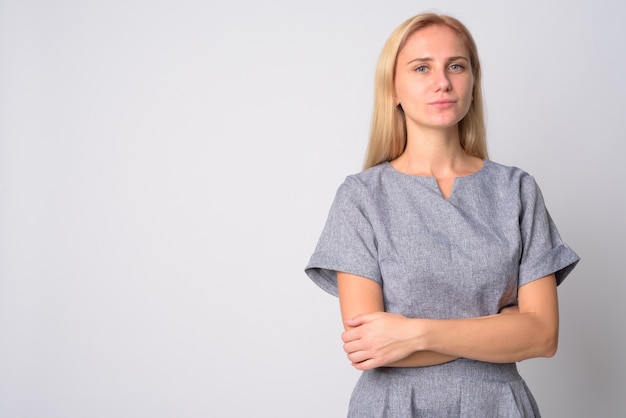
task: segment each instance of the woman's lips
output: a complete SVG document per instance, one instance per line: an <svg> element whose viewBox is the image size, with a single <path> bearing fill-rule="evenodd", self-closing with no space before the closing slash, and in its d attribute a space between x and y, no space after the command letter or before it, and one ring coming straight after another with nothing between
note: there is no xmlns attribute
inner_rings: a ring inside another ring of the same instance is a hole
<svg viewBox="0 0 626 418"><path fill-rule="evenodd" d="M434 107L441 108L445 108L452 107L456 102L455 100L447 99L443 99L441 100L437 100L427 103L430 105Z"/></svg>

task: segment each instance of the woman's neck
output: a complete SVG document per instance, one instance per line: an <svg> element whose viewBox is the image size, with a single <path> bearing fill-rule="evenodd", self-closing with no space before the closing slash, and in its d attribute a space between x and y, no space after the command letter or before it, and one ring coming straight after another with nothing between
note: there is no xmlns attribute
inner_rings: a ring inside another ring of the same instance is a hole
<svg viewBox="0 0 626 418"><path fill-rule="evenodd" d="M405 150L398 158L391 162L396 169L407 174L426 176L432 176L438 178L448 178L462 176L474 173L482 167L482 160L467 154L461 147L457 127L445 130L435 130L415 132L409 132Z"/></svg>

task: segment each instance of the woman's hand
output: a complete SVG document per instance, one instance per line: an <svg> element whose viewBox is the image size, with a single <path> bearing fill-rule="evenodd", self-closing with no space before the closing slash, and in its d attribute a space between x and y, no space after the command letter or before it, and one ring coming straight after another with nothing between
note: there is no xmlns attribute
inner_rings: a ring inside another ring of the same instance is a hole
<svg viewBox="0 0 626 418"><path fill-rule="evenodd" d="M416 341L415 336L419 320L410 319L400 315L381 312L359 315L354 318L344 321L348 329L341 335L344 343L344 349L353 366L359 370L368 370L373 368L385 366L405 358L415 352Z"/></svg>

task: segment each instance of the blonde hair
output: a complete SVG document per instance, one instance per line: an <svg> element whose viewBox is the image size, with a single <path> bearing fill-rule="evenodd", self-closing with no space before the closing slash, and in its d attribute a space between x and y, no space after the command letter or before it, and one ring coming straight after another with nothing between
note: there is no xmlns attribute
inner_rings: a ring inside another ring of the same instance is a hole
<svg viewBox="0 0 626 418"><path fill-rule="evenodd" d="M364 167L366 169L386 161L390 161L400 156L406 147L406 125L404 111L394 102L394 87L397 56L409 38L420 29L433 25L443 25L456 31L468 50L474 82L472 102L467 114L458 124L460 142L463 149L470 155L483 159L488 158L482 96L480 64L476 45L468 29L458 20L450 16L427 13L418 15L407 20L392 32L383 49L379 58L375 75L374 107L372 117L369 142Z"/></svg>

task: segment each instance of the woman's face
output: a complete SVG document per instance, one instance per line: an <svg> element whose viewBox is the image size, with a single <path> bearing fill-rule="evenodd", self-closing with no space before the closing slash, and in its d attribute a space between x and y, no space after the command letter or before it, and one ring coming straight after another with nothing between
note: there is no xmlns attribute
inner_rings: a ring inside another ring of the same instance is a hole
<svg viewBox="0 0 626 418"><path fill-rule="evenodd" d="M456 126L467 113L472 101L473 81L469 52L456 32L448 27L440 25L431 25L414 33L399 52L396 65L394 100L404 109L408 133L426 129L448 129Z"/></svg>

